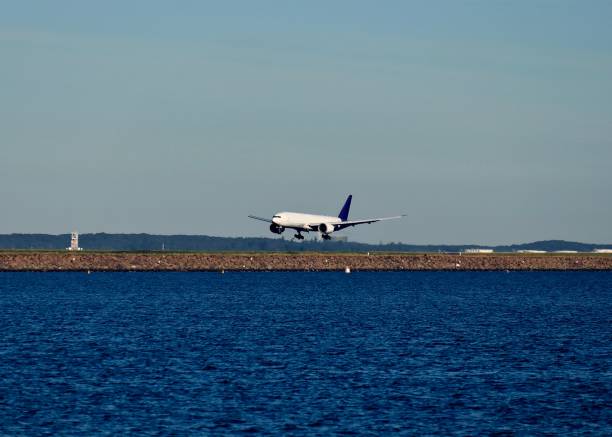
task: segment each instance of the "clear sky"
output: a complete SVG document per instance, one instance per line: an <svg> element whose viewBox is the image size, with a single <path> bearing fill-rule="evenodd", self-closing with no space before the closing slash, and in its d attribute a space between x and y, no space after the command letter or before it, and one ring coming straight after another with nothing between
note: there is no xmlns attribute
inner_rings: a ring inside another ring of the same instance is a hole
<svg viewBox="0 0 612 437"><path fill-rule="evenodd" d="M337 213L348 193L354 194L351 218L408 213L402 221L361 226L346 232L351 240L373 242L498 244L556 238L592 242L612 243L612 2L608 1L273 1L103 1L0 1L0 233L119 232L179 233L236 236L272 236L264 224L246 219L247 214L270 215L279 210Z"/></svg>

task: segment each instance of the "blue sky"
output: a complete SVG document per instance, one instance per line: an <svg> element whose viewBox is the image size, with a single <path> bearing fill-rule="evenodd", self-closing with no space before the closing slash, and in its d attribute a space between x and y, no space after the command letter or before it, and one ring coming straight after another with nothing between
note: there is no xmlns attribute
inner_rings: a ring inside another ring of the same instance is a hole
<svg viewBox="0 0 612 437"><path fill-rule="evenodd" d="M495 244L557 238L594 242L612 242L612 171L612 2L525 1L331 2L117 2L0 2L0 203L0 232L128 232L181 233L239 236L273 236L260 223L247 220L246 214L269 215L279 210L336 213L348 193L354 194L353 218L402 213L409 214L403 221L362 227L347 232L351 240Z"/></svg>

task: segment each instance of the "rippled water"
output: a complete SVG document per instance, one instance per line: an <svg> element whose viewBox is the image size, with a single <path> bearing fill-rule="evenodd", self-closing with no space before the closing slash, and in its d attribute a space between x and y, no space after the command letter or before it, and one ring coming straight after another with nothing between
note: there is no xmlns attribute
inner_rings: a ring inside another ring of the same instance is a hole
<svg viewBox="0 0 612 437"><path fill-rule="evenodd" d="M612 272L575 272L473 273L465 272L388 273L118 273L0 273L0 432L7 434L226 433L245 431L285 434L366 433L379 434L394 431L411 433L468 434L502 432L612 434Z"/></svg>

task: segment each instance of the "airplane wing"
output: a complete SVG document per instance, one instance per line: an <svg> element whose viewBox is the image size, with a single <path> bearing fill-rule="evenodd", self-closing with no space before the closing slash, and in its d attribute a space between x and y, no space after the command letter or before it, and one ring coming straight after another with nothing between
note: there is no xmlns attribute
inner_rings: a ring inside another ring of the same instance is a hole
<svg viewBox="0 0 612 437"><path fill-rule="evenodd" d="M262 221L270 223L274 223L273 222L272 220L260 217L251 215L248 215L248 217L253 219Z"/></svg>
<svg viewBox="0 0 612 437"><path fill-rule="evenodd" d="M360 220L349 221L345 221L338 223L334 223L334 230L337 231L348 227L355 226L361 224L368 224L380 221L390 220L394 219L398 219L403 217L406 215L401 215L399 216L386 217L380 218L376 218Z"/></svg>

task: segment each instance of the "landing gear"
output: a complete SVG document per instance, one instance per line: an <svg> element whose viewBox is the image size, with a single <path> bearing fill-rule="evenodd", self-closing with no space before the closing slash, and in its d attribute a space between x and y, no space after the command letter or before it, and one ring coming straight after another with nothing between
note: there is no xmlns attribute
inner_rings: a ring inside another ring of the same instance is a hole
<svg viewBox="0 0 612 437"><path fill-rule="evenodd" d="M304 236L300 233L299 232L295 234L294 237L299 240L303 240L304 238Z"/></svg>
<svg viewBox="0 0 612 437"><path fill-rule="evenodd" d="M331 240L331 236L327 234L322 234L322 238L325 240Z"/></svg>

